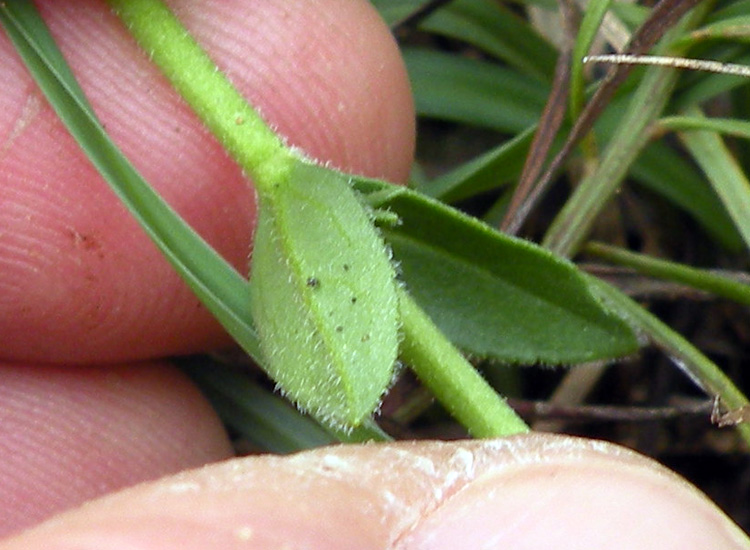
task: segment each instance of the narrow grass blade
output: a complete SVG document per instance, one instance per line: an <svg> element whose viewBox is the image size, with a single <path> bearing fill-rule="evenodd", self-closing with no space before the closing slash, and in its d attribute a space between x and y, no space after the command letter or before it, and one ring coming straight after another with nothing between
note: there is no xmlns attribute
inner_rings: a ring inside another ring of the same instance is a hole
<svg viewBox="0 0 750 550"><path fill-rule="evenodd" d="M182 369L199 385L223 421L242 437L265 451L277 453L289 453L330 444L337 441L330 433L310 418L305 416L292 406L284 399L261 387L240 371L209 365L192 363L182 365Z"/></svg>
<svg viewBox="0 0 750 550"><path fill-rule="evenodd" d="M389 26L393 27L397 26L421 11L429 7L435 0L370 0L381 16Z"/></svg>
<svg viewBox="0 0 750 550"><path fill-rule="evenodd" d="M583 108L585 96L585 85L583 73L583 59L587 54L594 40L599 32L600 26L613 0L594 0L588 4L576 38L571 57L570 86L570 95L569 99L571 119L576 120Z"/></svg>
<svg viewBox="0 0 750 550"><path fill-rule="evenodd" d="M448 203L470 197L476 194L496 188L516 181L520 175L536 129L534 125L496 148L474 159L463 164L454 170L419 186L418 190L422 193Z"/></svg>
<svg viewBox="0 0 750 550"><path fill-rule="evenodd" d="M536 122L545 104L549 89L536 79L486 61L471 59L424 49L406 48L403 52L413 89L418 115L465 123L512 133L520 132Z"/></svg>
<svg viewBox="0 0 750 550"><path fill-rule="evenodd" d="M646 275L665 279L685 284L690 286L737 302L744 305L750 305L750 285L743 283L720 274L701 269L693 268L679 263L662 260L604 244L592 242L587 244L584 251L597 257L616 264L630 267Z"/></svg>
<svg viewBox="0 0 750 550"><path fill-rule="evenodd" d="M712 362L688 341L642 307L618 290L598 279L588 276L592 289L613 306L624 319L632 325L634 329L645 335L658 347L698 386L712 396L718 396L723 404L730 410L738 410L749 405L748 399L722 371L716 364ZM750 423L739 423L736 428L746 443L750 444Z"/></svg>
<svg viewBox="0 0 750 550"><path fill-rule="evenodd" d="M544 238L543 245L559 255L569 257L575 254L577 249L586 237L598 215L616 191L641 150L649 141L648 127L661 112L665 105L677 78L676 71L659 67L649 69L632 99L627 111L607 146L598 169L584 179L556 217Z"/></svg>
<svg viewBox="0 0 750 550"><path fill-rule="evenodd" d="M714 191L685 155L663 141L657 141L649 144L640 154L637 160L631 167L630 174L639 184L661 195L694 218L712 238L729 250L736 252L743 248L743 241L727 214L726 210Z"/></svg>
<svg viewBox="0 0 750 550"><path fill-rule="evenodd" d="M750 139L750 122L742 120L723 118L710 118L690 116L669 116L659 120L659 127L664 130L675 131L706 130L743 139Z"/></svg>
<svg viewBox="0 0 750 550"><path fill-rule="evenodd" d="M548 83L554 71L557 53L553 45L540 35L535 28L522 17L504 5L493 0L452 0L450 3L424 20L420 26L421 30L460 40L472 45L514 68L519 72L533 77L540 82Z"/></svg>
<svg viewBox="0 0 750 550"><path fill-rule="evenodd" d="M705 173L743 238L747 247L750 247L750 181L719 135L715 132L707 131L691 131L679 133L680 138L690 152L694 159ZM687 113L691 116L698 117L702 113L695 107Z"/></svg>

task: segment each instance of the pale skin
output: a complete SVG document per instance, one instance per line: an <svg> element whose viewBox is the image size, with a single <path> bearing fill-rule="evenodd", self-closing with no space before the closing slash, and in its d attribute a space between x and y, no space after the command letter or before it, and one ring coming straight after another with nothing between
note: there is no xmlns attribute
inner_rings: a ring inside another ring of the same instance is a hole
<svg viewBox="0 0 750 550"><path fill-rule="evenodd" d="M266 457L235 459L220 423L196 389L161 357L213 349L230 343L91 169L41 99L4 36L0 40L0 179L0 466L0 549L46 549L379 548L749 548L746 538L705 497L653 462L613 446L550 436L525 436L500 442L336 447L288 458ZM171 3L182 19L272 124L295 145L342 168L395 181L406 179L413 151L413 113L404 71L391 37L364 0L207 1ZM252 189L132 43L105 6L97 2L47 1L39 5L107 128L141 171L212 244L239 268L245 270L255 213Z"/></svg>

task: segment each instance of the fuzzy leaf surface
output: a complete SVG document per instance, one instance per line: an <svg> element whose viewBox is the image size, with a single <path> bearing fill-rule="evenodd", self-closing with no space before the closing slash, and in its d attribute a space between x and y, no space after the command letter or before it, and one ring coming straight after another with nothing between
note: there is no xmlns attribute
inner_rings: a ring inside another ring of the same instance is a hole
<svg viewBox="0 0 750 550"><path fill-rule="evenodd" d="M252 311L266 359L266 369L279 385L301 408L332 426L357 426L376 408L392 377L398 349L398 303L394 270L387 247L372 223L371 217L351 188L347 176L300 160L292 170L288 179L260 193L260 205L251 270Z"/></svg>
<svg viewBox="0 0 750 550"><path fill-rule="evenodd" d="M401 274L411 295L453 343L470 353L504 362L519 363L568 364L625 356L639 347L630 327L607 310L591 292L585 279L575 265L529 242L502 234L479 221L439 202L409 190L396 188L385 194L382 182L358 180L355 186L364 193L375 192L385 198L376 205L397 214L402 221L399 225L383 228L383 234L391 246Z"/></svg>

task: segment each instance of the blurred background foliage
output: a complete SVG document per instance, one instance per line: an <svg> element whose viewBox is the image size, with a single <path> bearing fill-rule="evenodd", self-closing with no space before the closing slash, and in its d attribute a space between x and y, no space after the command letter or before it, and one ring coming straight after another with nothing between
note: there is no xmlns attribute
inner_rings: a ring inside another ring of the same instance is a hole
<svg viewBox="0 0 750 550"><path fill-rule="evenodd" d="M410 75L419 118L418 153L411 184L422 192L454 205L496 227L504 227L574 260L583 270L613 284L682 335L724 371L746 394L750 387L750 317L747 304L750 185L745 174L750 163L747 124L750 119L750 81L745 77L629 66L616 89L600 106L601 113L550 175L550 181L524 213L516 206L533 193L520 190L519 180L529 179L533 190L583 114L583 108L613 70L609 65L580 63L583 55L621 52L654 53L743 64L750 63L750 1L682 2L684 8L698 6L686 16L672 11L681 2L663 3L471 0L430 1L372 0L398 37ZM746 530L750 528L748 449L731 429L718 429L710 422L705 394L694 386L665 347L646 343L636 355L620 361L582 365L571 370L485 366L485 374L537 428L604 438L638 449L683 473L720 503ZM445 436L458 431L432 414L409 426L421 435ZM531 144L539 128L556 134L534 150ZM707 287L713 277L737 289L737 294ZM617 155L622 166L607 165ZM655 22L654 11L664 9Z"/></svg>

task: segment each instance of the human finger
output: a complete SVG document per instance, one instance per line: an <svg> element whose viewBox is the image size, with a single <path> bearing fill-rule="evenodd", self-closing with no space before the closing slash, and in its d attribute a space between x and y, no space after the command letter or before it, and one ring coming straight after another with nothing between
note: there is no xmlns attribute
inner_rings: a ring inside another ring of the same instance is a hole
<svg viewBox="0 0 750 550"><path fill-rule="evenodd" d="M71 512L1 545L0 550L119 548L201 550L236 548L380 549L505 548L533 549L550 548L666 549L749 549L748 539L720 511L692 486L652 461L613 445L562 436L529 435L489 441L421 442L324 448L288 457L269 456L237 459L130 489Z"/></svg>
<svg viewBox="0 0 750 550"><path fill-rule="evenodd" d="M79 367L39 365L3 365L0 369L0 523L0 537L20 530L90 499L146 480L150 480L232 456L232 450L225 432L214 411L194 386L175 368L164 362L104 367Z"/></svg>
<svg viewBox="0 0 750 550"><path fill-rule="evenodd" d="M0 135L6 136L0 149L0 353L5 360L90 363L122 361L204 350L229 343L226 335L194 297L95 172L41 96L4 35L0 37ZM261 113L289 142L311 156L349 171L396 180L405 179L411 160L414 135L413 111L404 67L390 34L367 0L270 0L259 2L209 0L199 3L171 1L178 16ZM255 214L254 195L246 179L138 48L104 2L93 0L42 0L38 5L107 130L150 183L240 272L247 272Z"/></svg>

